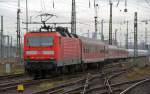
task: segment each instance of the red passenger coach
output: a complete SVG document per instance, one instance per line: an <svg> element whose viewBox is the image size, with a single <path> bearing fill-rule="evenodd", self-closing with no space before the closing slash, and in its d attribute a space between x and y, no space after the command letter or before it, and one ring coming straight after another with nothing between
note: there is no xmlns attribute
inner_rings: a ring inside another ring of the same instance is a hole
<svg viewBox="0 0 150 94"><path fill-rule="evenodd" d="M105 53L106 55L105 50L105 46L107 46L103 43L99 41L101 40L97 40L84 37L80 37L82 45L82 61L85 63L91 63L104 61L105 57Z"/></svg>
<svg viewBox="0 0 150 94"><path fill-rule="evenodd" d="M118 48L117 46L108 45L108 52L107 59L111 60L116 59L123 59L128 57L128 51L127 50L122 48Z"/></svg>

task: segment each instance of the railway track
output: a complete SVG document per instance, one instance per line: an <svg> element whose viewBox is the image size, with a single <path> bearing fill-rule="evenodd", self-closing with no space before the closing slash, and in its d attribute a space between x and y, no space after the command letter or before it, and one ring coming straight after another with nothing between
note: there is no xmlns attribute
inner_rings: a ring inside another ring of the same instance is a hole
<svg viewBox="0 0 150 94"><path fill-rule="evenodd" d="M70 82L64 83L49 89L36 92L32 93L33 94L43 94L47 93L52 94L58 93L62 92L60 93L64 92L65 88L64 90L64 87L67 88L65 87L70 86L77 83L83 82L85 78L79 78L81 79L77 79L73 81L68 81Z"/></svg>
<svg viewBox="0 0 150 94"><path fill-rule="evenodd" d="M121 76L123 74L129 71L128 70L127 68L125 72L125 70L120 71L120 73L116 73L109 75L111 74L107 75L103 75L104 78L103 85L101 84L95 84L95 85L91 87L89 83L89 88L87 88L87 90L83 93L81 94L119 94L123 91L128 87L131 86L131 88L136 85L133 84L137 83L141 84L143 81L143 83L149 81L150 83L150 80L149 80L145 78L138 79L129 81L123 81L119 82L119 81L114 83L112 80L116 78ZM127 92L128 90L127 88L126 92L128 93L121 93L124 94L149 94L149 92L147 93L138 93L134 91L129 91L132 93ZM73 94L77 94L75 93L70 93ZM150 88L150 84L149 82L149 86Z"/></svg>
<svg viewBox="0 0 150 94"><path fill-rule="evenodd" d="M124 68L119 66L121 65L115 64L117 65L115 68L113 64L113 67L109 66L108 69L106 66L102 71L100 70L95 70L83 72L72 74L56 77L51 78L47 79L35 80L30 80L15 82L8 83L2 84L0 82L0 94L1 92L4 94L15 94L17 93L16 88L17 85L21 83L22 84L26 87L25 91L22 93L27 94L106 94L111 93L118 94L122 92L122 91L126 89L121 87L124 86L130 86L140 81L144 80L146 79L140 79L129 81L124 81L113 82L114 79L119 78L120 78L120 76L124 74L130 70L130 68ZM48 83L53 84L52 86L44 88L35 87L41 84L42 83ZM61 83L54 84L55 82L59 82ZM29 88L32 87L32 89Z"/></svg>
<svg viewBox="0 0 150 94"><path fill-rule="evenodd" d="M120 93L121 94L150 94L149 87L150 89L150 78L148 79L144 79L140 81L139 81L136 83L132 85Z"/></svg>
<svg viewBox="0 0 150 94"><path fill-rule="evenodd" d="M125 72L127 69L121 69L123 70L120 69L118 70L108 71L104 73L101 73L101 72L96 75L101 75L99 77L91 78L91 76L89 76L89 73L86 78L85 83L70 89L71 90L68 90L62 93L58 93L61 94L85 94L89 93L86 91L90 90L88 89L94 86L96 84L97 84L98 81L98 85L99 84L104 84L102 83L104 79L104 75L110 75L110 74L112 75L108 78L110 79L115 77ZM117 72L122 71L119 73ZM100 82L101 80L101 83L99 83ZM95 79L96 81L94 81ZM105 87L106 89L106 86Z"/></svg>
<svg viewBox="0 0 150 94"><path fill-rule="evenodd" d="M85 77L77 79L78 80L75 80L63 83L57 86L44 90L38 91L31 94L78 94L82 93L85 94L87 90L93 83L91 83L92 81L97 80L103 80L103 76L104 75L107 75L112 73L116 73L118 71L116 70L112 71L110 71L106 73L104 73L102 76L102 73L101 72L97 72L96 74L87 73L87 75L85 75ZM120 70L120 71L124 72L126 70L124 69ZM122 73L120 73L115 74L118 75ZM110 77L112 78L116 75L112 76Z"/></svg>
<svg viewBox="0 0 150 94"><path fill-rule="evenodd" d="M33 79L24 74L15 74L13 75L0 76L0 86L3 86L5 83L5 85L11 83L13 83L17 81L21 81L31 79Z"/></svg>
<svg viewBox="0 0 150 94"><path fill-rule="evenodd" d="M12 74L14 75L10 75L0 76L0 81L3 80L8 79L12 79L13 78L25 76L25 74Z"/></svg>
<svg viewBox="0 0 150 94"><path fill-rule="evenodd" d="M115 94L119 94L121 93L116 93L114 92L120 91L120 92L124 90L118 87L121 87L119 86L128 85L132 85L138 82L145 80L146 79L139 79L137 80L129 81L114 83L116 84L110 84L109 88L110 87L112 88L108 91L109 90L104 90L109 87L102 85L104 86L100 85L87 90L86 94L93 94L97 94L97 93L95 93L96 90L97 92L97 90L101 92L98 92L98 94L104 94L108 94L109 91L110 93L110 91ZM91 92L93 92L94 90L94 93ZM128 94L128 93L127 92L127 94Z"/></svg>
<svg viewBox="0 0 150 94"><path fill-rule="evenodd" d="M84 89L82 92L82 94L91 94L93 91L94 93L92 94L96 94L95 91L99 90L98 91L100 90L101 92L108 91L110 93L112 93L111 84L110 86L110 81L111 79L120 75L125 72L125 70L121 70L123 71L117 73L115 72L116 73L112 72L111 76L107 77L103 75L108 75L109 74L110 76L110 73L103 73L101 77L101 79L99 79L99 82L102 82L100 83L96 83L97 81L93 84L93 82L89 82L88 86L87 84L88 88L87 86L85 91ZM100 92L98 93L100 94ZM107 94L107 92L105 93ZM75 94L74 92L73 94Z"/></svg>
<svg viewBox="0 0 150 94"><path fill-rule="evenodd" d="M125 68L127 69L120 68L120 65L119 64L115 64L117 65L117 68L113 66L108 66L108 68L112 68L108 71L106 67L102 70L102 75L101 84L99 84L95 83L92 87L89 83L89 88L87 88L87 90L82 93L85 94L109 94L114 93L114 90L111 85L112 85L112 84L111 80L117 77L118 77L123 74L127 72L130 68ZM115 92L117 89L117 91L120 89L115 88Z"/></svg>
<svg viewBox="0 0 150 94"><path fill-rule="evenodd" d="M84 87L84 83L87 79L86 77L79 77L78 79L74 79L64 83L61 83L61 84L54 87L46 90L42 90L37 92L31 93L34 94L48 94L46 93L51 94L65 94L70 92L74 90L79 90L83 88ZM101 77L101 75L97 74L91 75L90 73L87 73L89 77L90 74L90 78L88 78L89 82L90 81L96 78Z"/></svg>
<svg viewBox="0 0 150 94"><path fill-rule="evenodd" d="M23 84L24 86L25 88L26 86L25 92L27 91L28 93L26 94L29 94L30 91L30 94L31 94L36 91L32 90L34 91L32 91L27 88L34 86L33 87L38 85L42 83L49 82L47 83L52 83L56 81L57 82L58 80L58 82L62 80L62 82L63 82L67 83L65 82L71 80L69 79L73 79L73 81L75 81L79 82L83 80L84 79L85 79L83 75L85 75L85 73L81 72L77 74L72 74L68 75L60 76L47 79L35 80L33 80L29 79L31 80L26 80L18 81L2 84L0 82L0 93L3 92L4 94L7 93L5 94L13 93L17 93L16 88L18 84ZM69 85L71 85L71 83L74 84L72 83L76 83L76 82L70 82L70 83L68 82L68 86ZM89 71L89 72L93 73L91 72L95 73L95 71ZM61 85L62 87L64 86L62 85Z"/></svg>

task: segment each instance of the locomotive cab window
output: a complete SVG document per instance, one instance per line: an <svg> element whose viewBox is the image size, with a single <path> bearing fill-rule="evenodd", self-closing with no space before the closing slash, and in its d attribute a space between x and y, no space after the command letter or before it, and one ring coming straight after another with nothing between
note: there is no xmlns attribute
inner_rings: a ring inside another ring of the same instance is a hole
<svg viewBox="0 0 150 94"><path fill-rule="evenodd" d="M32 36L34 37L29 37L27 40L28 44L26 45L31 46L52 46L53 44L53 39L54 41L53 37L47 36Z"/></svg>

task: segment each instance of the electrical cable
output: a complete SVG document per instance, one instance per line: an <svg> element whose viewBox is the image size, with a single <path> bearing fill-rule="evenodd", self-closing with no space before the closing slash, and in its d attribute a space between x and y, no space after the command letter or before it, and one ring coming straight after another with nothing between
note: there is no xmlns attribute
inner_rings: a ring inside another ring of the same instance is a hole
<svg viewBox="0 0 150 94"><path fill-rule="evenodd" d="M127 7L127 0L125 0L125 7Z"/></svg>
<svg viewBox="0 0 150 94"><path fill-rule="evenodd" d="M79 6L79 7L86 8L85 6L81 6L81 3ZM81 2L77 2L79 3ZM43 8L43 5L42 6Z"/></svg>
<svg viewBox="0 0 150 94"><path fill-rule="evenodd" d="M96 5L96 0L94 0L94 9Z"/></svg>
<svg viewBox="0 0 150 94"><path fill-rule="evenodd" d="M150 2L147 0L144 1L149 5L147 6L150 6Z"/></svg>
<svg viewBox="0 0 150 94"><path fill-rule="evenodd" d="M91 1L89 0L89 8L91 8Z"/></svg>
<svg viewBox="0 0 150 94"><path fill-rule="evenodd" d="M118 6L120 2L120 0L118 0L116 7L118 7Z"/></svg>

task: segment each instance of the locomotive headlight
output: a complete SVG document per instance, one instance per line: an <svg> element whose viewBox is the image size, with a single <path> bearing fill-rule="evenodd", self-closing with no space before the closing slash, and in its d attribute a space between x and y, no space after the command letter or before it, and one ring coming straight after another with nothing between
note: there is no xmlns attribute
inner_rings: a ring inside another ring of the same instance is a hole
<svg viewBox="0 0 150 94"><path fill-rule="evenodd" d="M54 55L54 51L43 51L43 54L50 55Z"/></svg>
<svg viewBox="0 0 150 94"><path fill-rule="evenodd" d="M26 54L29 55L33 55L37 54L37 51L26 51Z"/></svg>

